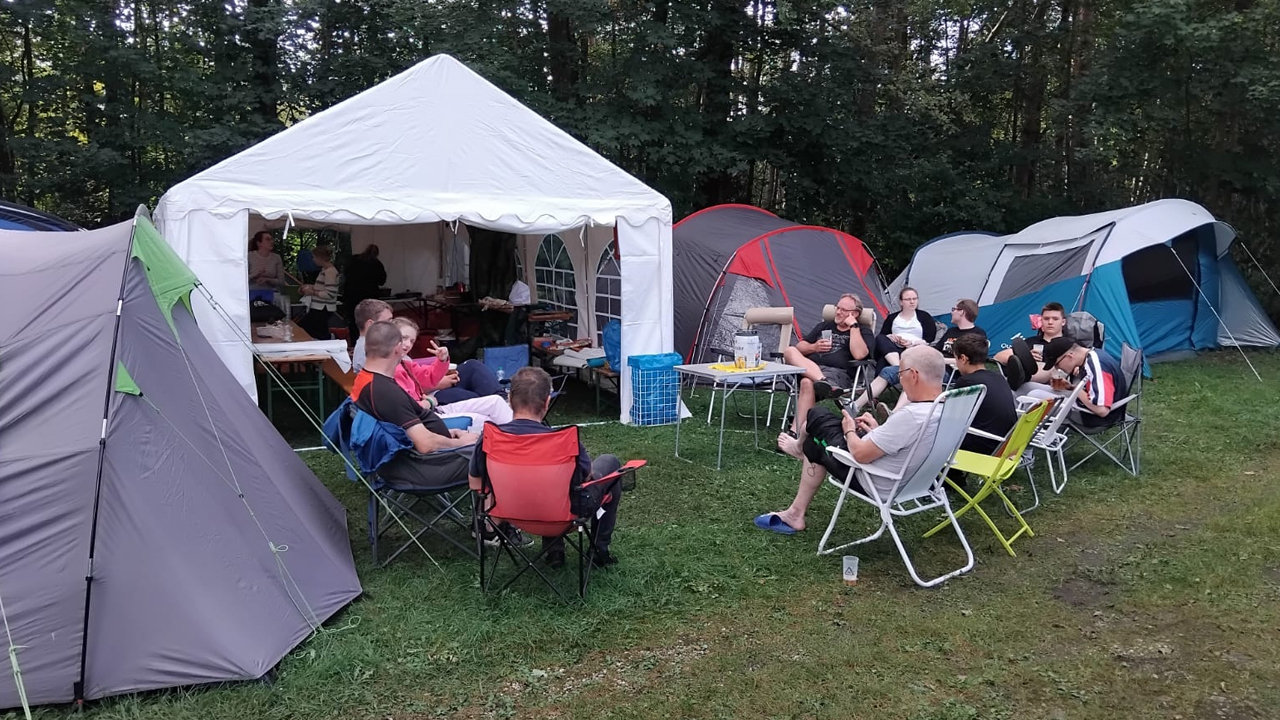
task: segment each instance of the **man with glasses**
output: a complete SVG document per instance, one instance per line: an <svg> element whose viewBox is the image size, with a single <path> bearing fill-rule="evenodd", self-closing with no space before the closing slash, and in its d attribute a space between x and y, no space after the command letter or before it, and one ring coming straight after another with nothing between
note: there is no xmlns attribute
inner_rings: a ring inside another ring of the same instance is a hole
<svg viewBox="0 0 1280 720"><path fill-rule="evenodd" d="M793 346L787 348L784 355L784 363L806 370L800 381L796 410L790 434L782 434L793 438L800 430L801 421L817 401L845 395L851 386L850 363L868 358L875 341L872 330L860 326L858 322L863 307L855 295L846 293L837 301L834 321L823 321L816 325Z"/></svg>
<svg viewBox="0 0 1280 720"><path fill-rule="evenodd" d="M782 534L791 534L806 529L805 518L810 503L828 473L843 478L849 469L829 454L827 447L838 447L849 451L856 461L866 466L874 473L875 491L883 497L892 492L894 483L879 476L896 474L900 469L907 478L925 461L927 453L917 453L910 466L904 467L915 442L932 443L941 415L932 413L932 403L942 392L942 377L946 366L943 357L934 347L919 345L904 349L900 359L900 377L904 395L909 401L882 424L868 413L855 418L847 409L839 415L824 407L813 408L797 439L783 435L779 444L786 453L803 461L799 489L791 505L782 511L758 515L753 522L757 527ZM859 491L871 497L872 488L862 487Z"/></svg>

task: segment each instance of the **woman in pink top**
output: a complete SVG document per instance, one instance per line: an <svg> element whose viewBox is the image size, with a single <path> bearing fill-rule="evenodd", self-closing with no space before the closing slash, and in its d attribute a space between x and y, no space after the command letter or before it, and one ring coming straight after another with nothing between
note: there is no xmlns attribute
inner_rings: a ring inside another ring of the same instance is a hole
<svg viewBox="0 0 1280 720"><path fill-rule="evenodd" d="M395 374L395 382L417 402L430 409L435 409L442 418L465 416L471 420L471 432L480 432L486 420L499 424L510 422L513 416L511 409L505 398L494 395L486 396L440 405L434 396L434 391L454 386L458 381L458 374L450 369L447 348L434 347L434 362L421 362L408 358L407 353L417 340L419 330L417 324L408 318L397 317L392 320L401 329L402 347L406 354Z"/></svg>

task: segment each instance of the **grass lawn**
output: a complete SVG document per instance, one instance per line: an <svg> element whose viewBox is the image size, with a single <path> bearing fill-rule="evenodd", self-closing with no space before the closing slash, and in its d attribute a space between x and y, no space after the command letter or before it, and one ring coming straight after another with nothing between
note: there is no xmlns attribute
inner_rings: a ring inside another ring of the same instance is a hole
<svg viewBox="0 0 1280 720"><path fill-rule="evenodd" d="M978 559L974 571L931 591L913 585L888 537L860 548L861 580L853 589L840 582L840 558L814 555L836 493L820 490L806 532L785 538L752 527L755 514L785 507L795 491L799 464L772 452L751 450L750 421L731 420L723 472L713 471L715 434L697 416L684 424L680 443L691 450L694 463L672 457L673 428L584 427L589 449L651 460L621 509L615 548L622 564L596 575L585 607L565 607L530 577L499 598L482 596L474 562L436 541L428 543L442 570L415 551L384 570L371 567L364 532L364 496L327 453L304 456L349 509L352 545L367 594L281 663L271 680L98 702L88 713L101 718L599 718L900 718L912 720L964 720L972 718L1276 718L1280 708L1280 354L1252 355L1266 382L1258 384L1237 353L1221 353L1186 362L1156 366L1157 381L1146 386L1143 477L1134 480L1100 459L1074 473L1067 489L1027 517L1037 535L1016 542L1017 558L1005 555L978 516L962 520ZM960 565L963 556L953 535L919 539L930 517L905 525L922 574ZM594 397L579 387L552 420L594 420ZM869 508L854 503L836 532L865 534L875 523ZM65 709L39 712L40 717L61 717ZM693 405L705 409L705 390Z"/></svg>

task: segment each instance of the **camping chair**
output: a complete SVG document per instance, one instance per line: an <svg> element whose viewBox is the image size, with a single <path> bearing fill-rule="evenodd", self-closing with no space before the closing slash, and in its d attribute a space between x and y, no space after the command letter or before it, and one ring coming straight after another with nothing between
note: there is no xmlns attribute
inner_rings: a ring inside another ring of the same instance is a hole
<svg viewBox="0 0 1280 720"><path fill-rule="evenodd" d="M565 536L565 548L572 548L578 558L578 597L585 599L595 547L598 513L583 518L571 510L570 494L579 455L579 433L576 425L545 433L521 435L507 433L492 423L486 423L481 441L485 456L486 473L475 503L476 532L482 591L488 593L503 552L520 568L496 590L501 592L531 568L565 603L570 600L537 564L547 553L546 545L532 558L509 534L509 527L546 538ZM601 485L612 493L621 491L621 479L646 464L644 460L633 460L611 475L582 483L582 487ZM500 545L493 551L492 566L487 556L481 528L492 528Z"/></svg>
<svg viewBox="0 0 1280 720"><path fill-rule="evenodd" d="M1002 545L1011 556L1016 555L1011 546L1012 542L1022 535L1035 536L1022 515L1000 488L1000 484L1010 477L1022 463L1023 454L1054 401L1044 400L1021 416L993 456L961 450L957 451L951 465L952 469L963 471L982 478L982 486L971 496L949 478L946 483L966 500L966 504L954 512L957 519L972 509L984 519ZM980 503L992 494L998 496L1009 513L1019 524L1019 529L1007 538L982 508ZM968 433L997 440L1002 438L971 428ZM948 525L945 521L924 534L929 537Z"/></svg>
<svg viewBox="0 0 1280 720"><path fill-rule="evenodd" d="M830 522L818 546L818 555L833 554L851 546L878 539L888 529L913 580L922 587L931 587L973 569L974 557L963 531L952 512L941 482L987 390L981 385L947 391L935 399L930 410L929 422L938 422L932 445L918 440L909 450L903 468L912 467L919 456L924 458L911 476L880 474L874 467L859 464L847 450L829 447L827 451L849 468L843 481L829 475L827 481L841 490ZM960 568L929 580L920 578L897 532L894 519L939 508L944 510L965 551L967 562ZM826 547L847 497L852 497L878 508L881 523L875 532L861 539L833 547ZM892 492L882 498L873 481L874 477L893 482Z"/></svg>
<svg viewBox="0 0 1280 720"><path fill-rule="evenodd" d="M868 406L875 400L870 395L870 386L877 374L877 364L874 357L874 348L868 348L870 352L867 358L860 360L855 360L850 363L849 372L851 383L849 398L853 399L861 392L868 392ZM858 326L870 328L873 334L877 331L875 310L871 308L863 308L858 320ZM826 304L823 309L822 317L824 321L834 321L836 305L832 304Z"/></svg>
<svg viewBox="0 0 1280 720"><path fill-rule="evenodd" d="M364 481L369 491L367 502L368 537L374 562L384 568L410 547L420 545L423 536L431 531L474 558L475 552L469 545L459 542L452 534L444 531L450 525L465 532L471 528L460 509L469 492L466 479L448 487L429 489L401 485L380 475L375 468L369 468L352 445L353 428L359 428L358 423L380 423L348 399L325 421L326 434L336 438L338 451L343 457L346 476L354 482ZM410 536L385 559L381 559L379 543L394 527L402 527Z"/></svg>
<svg viewBox="0 0 1280 720"><path fill-rule="evenodd" d="M526 345L498 346L484 348L483 359L484 364L500 377L499 382L504 392L509 388L510 380L519 369L530 365L530 347ZM558 372L551 375L552 379L552 407L563 391L568 375Z"/></svg>
<svg viewBox="0 0 1280 720"><path fill-rule="evenodd" d="M793 307L771 307L748 308L744 314L742 325L743 330L754 330L759 326L776 326L779 339L775 350L762 348L762 360L780 363L784 362L785 351L791 344L794 322ZM755 384L757 389L767 385L769 400L765 426L771 425L774 397L779 391L778 383L784 383L786 392L786 402L781 417L784 423L790 410L794 395L792 383L797 382L794 378L779 379L775 377ZM722 360L734 357L731 350L717 349L713 351L721 356ZM715 395L713 391L708 412L708 422L710 424L715 401ZM735 394L735 407L740 417L752 417L737 406L738 399Z"/></svg>
<svg viewBox="0 0 1280 720"><path fill-rule="evenodd" d="M1128 379L1128 396L1112 404L1112 412L1107 417L1108 423L1100 426L1087 425L1070 416L1066 419L1068 428L1095 448L1089 454L1071 466L1072 471L1096 455L1102 453L1131 475L1137 477L1140 471L1141 435L1141 401L1144 358L1142 349L1133 349L1126 342L1122 347L1120 362L1122 374ZM1080 411L1078 405L1075 410Z"/></svg>
<svg viewBox="0 0 1280 720"><path fill-rule="evenodd" d="M1085 381L1081 380L1073 388L1070 393L1057 402L1042 423L1029 445L1030 449L1043 451L1054 494L1061 494L1068 480L1068 470L1066 465L1064 449L1068 440L1064 425L1071 411L1076 405L1076 400L1083 389ZM1031 462L1027 466L1029 480L1035 499L1035 504L1020 511L1025 513L1039 506L1039 497L1031 471ZM1024 396L1017 398L1020 412L1024 412L1040 402L1037 398ZM1060 480L1054 466L1055 458L1061 474Z"/></svg>

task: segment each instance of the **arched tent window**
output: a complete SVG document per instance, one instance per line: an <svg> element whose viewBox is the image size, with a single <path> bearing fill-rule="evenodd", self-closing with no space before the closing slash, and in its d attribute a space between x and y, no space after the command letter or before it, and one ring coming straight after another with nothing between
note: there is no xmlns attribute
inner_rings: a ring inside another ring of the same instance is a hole
<svg viewBox="0 0 1280 720"><path fill-rule="evenodd" d="M546 235L540 244L535 264L535 276L538 300L560 310L577 311L574 267L564 242L556 235ZM568 333L575 338L577 334L576 314L574 321L566 323Z"/></svg>
<svg viewBox="0 0 1280 720"><path fill-rule="evenodd" d="M595 284L595 308L598 346L603 346L602 330L610 320L621 320L621 283L616 240L613 240L602 250L598 263Z"/></svg>

